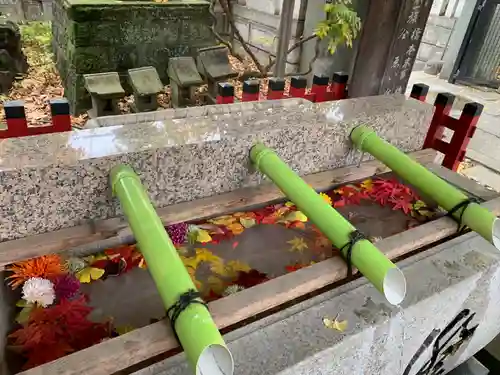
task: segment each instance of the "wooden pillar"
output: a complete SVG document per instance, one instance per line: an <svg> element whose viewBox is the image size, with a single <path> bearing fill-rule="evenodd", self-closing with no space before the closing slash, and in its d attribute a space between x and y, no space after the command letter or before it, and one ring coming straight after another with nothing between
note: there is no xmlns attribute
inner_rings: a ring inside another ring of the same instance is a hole
<svg viewBox="0 0 500 375"><path fill-rule="evenodd" d="M359 47L349 88L349 97L357 97L404 92L413 66L432 4L432 0L370 0L369 7L359 42Z"/></svg>

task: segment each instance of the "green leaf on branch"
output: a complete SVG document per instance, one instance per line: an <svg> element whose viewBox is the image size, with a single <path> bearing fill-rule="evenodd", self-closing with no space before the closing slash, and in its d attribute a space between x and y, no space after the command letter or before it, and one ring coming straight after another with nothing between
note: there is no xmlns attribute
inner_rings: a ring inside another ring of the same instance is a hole
<svg viewBox="0 0 500 375"><path fill-rule="evenodd" d="M334 0L333 2L325 5L324 9L326 16L325 20L321 21L316 27L315 34L319 39L328 39L328 49L330 54L334 54L339 46L344 45L351 47L353 42L358 35L361 28L361 20L355 11L350 7L351 3L351 0Z"/></svg>

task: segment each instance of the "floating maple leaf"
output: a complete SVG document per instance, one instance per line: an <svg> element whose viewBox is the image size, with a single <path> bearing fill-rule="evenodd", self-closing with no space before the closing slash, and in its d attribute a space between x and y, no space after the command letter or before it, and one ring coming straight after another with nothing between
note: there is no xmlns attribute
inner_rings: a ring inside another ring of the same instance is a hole
<svg viewBox="0 0 500 375"><path fill-rule="evenodd" d="M306 243L302 237L295 237L291 240L286 242L291 245L291 248L288 250L293 252L295 252L294 251L302 253L304 249L307 249L308 247L307 243Z"/></svg>
<svg viewBox="0 0 500 375"><path fill-rule="evenodd" d="M232 284L236 284L245 288L249 288L262 283L268 281L269 279L266 274L260 272L254 269L252 269L246 272L239 272L236 279L234 280Z"/></svg>

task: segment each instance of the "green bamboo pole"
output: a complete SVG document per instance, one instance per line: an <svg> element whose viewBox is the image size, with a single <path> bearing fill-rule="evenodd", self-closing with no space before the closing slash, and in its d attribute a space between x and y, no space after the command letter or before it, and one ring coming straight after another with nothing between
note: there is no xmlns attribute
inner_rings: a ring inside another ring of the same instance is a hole
<svg viewBox="0 0 500 375"><path fill-rule="evenodd" d="M165 306L166 310L178 301L180 295L190 290L197 290L194 285L164 227L149 199L140 179L130 167L120 164L112 169L110 177L113 193L119 200L124 213L129 223ZM181 313L175 323L177 335L189 361L196 374L217 375L232 375L234 370L233 359L223 340L206 307L194 302Z"/></svg>
<svg viewBox="0 0 500 375"><path fill-rule="evenodd" d="M395 147L391 145L376 135L374 131L368 127L364 126L358 126L352 131L351 136L352 141L360 151L367 152L383 163L403 179L417 188L425 195L430 197L436 201L441 207L448 211L452 210L456 206L468 198L466 195L431 172ZM500 223L496 216L480 205L476 203L470 203L468 207L463 211L462 220L463 224L467 226L491 243L498 249L500 249ZM459 220L463 209L459 209L453 216Z"/></svg>
<svg viewBox="0 0 500 375"><path fill-rule="evenodd" d="M319 229L337 248L341 248L349 242L349 235L356 229L294 172L270 149L261 144L257 144L251 148L250 156L252 161L258 169L275 183L280 189ZM401 303L406 293L406 284L404 276L401 271L368 240L361 240L354 245L351 255L351 262L386 298L392 304L397 305ZM344 248L344 256L348 249Z"/></svg>

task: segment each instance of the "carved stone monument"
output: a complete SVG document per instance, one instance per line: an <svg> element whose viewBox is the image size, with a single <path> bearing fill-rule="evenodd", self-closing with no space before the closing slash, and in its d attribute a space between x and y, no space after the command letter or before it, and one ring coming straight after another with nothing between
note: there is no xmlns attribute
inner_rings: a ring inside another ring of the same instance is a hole
<svg viewBox="0 0 500 375"><path fill-rule="evenodd" d="M17 75L26 73L28 66L26 58L21 49L21 37L19 27L14 22L0 19L0 93L6 93L11 87L14 80Z"/></svg>
<svg viewBox="0 0 500 375"><path fill-rule="evenodd" d="M129 95L132 91L127 82L128 70L149 66L155 67L164 85L168 83L167 67L169 58L177 56L195 56L197 49L215 44L215 40L210 30L212 19L209 12L209 1L201 0L157 2L152 0L134 1L102 0L83 1L79 0L54 0L53 9L53 49L57 63L57 68L63 80L63 85L73 113L82 113L91 107L90 97L85 89L83 75L110 72L118 72L123 86Z"/></svg>

